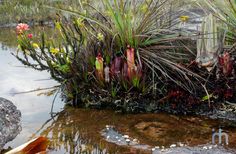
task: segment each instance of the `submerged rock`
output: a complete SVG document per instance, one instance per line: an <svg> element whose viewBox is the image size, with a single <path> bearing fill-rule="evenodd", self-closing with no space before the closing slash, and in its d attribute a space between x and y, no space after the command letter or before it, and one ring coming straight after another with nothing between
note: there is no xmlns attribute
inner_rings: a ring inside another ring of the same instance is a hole
<svg viewBox="0 0 236 154"><path fill-rule="evenodd" d="M107 142L109 142L122 146L131 146L137 149L150 149L150 145L140 144L138 139L129 137L128 135L124 135L120 133L116 130L115 129L113 126L106 126L106 129L102 130L101 135L105 138Z"/></svg>
<svg viewBox="0 0 236 154"><path fill-rule="evenodd" d="M7 142L11 141L18 135L21 130L20 121L21 114L19 110L17 110L16 106L11 102L10 101L0 97L0 151L1 151L3 147Z"/></svg>

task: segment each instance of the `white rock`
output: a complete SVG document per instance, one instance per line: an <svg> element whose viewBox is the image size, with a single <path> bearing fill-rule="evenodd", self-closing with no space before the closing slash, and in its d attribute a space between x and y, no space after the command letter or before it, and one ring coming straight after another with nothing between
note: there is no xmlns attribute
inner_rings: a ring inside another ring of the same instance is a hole
<svg viewBox="0 0 236 154"><path fill-rule="evenodd" d="M185 145L181 143L180 144L179 142L179 146L182 147Z"/></svg>
<svg viewBox="0 0 236 154"><path fill-rule="evenodd" d="M130 139L126 139L126 142L129 143L130 143L131 140Z"/></svg>
<svg viewBox="0 0 236 154"><path fill-rule="evenodd" d="M176 146L176 144L172 144L171 146L170 144L170 148L175 148Z"/></svg>
<svg viewBox="0 0 236 154"><path fill-rule="evenodd" d="M205 150L209 149L205 146L202 148Z"/></svg>

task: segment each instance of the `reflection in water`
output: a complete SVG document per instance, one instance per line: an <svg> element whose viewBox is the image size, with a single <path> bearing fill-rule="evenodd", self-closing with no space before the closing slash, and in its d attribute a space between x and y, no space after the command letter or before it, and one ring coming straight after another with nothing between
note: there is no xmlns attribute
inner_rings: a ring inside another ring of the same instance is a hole
<svg viewBox="0 0 236 154"><path fill-rule="evenodd" d="M51 124L45 129L43 131L40 135L48 137L51 141L50 143L50 147L52 151L64 151L64 149L66 153L72 153L70 154L86 152L93 153L106 153L106 149L102 149L98 146L90 144L89 145L89 140L85 139L82 135L84 133L79 133L79 128L80 124L75 123L71 118L70 116L67 116L66 112L61 112L59 116L55 118L57 119L56 120L52 120Z"/></svg>
<svg viewBox="0 0 236 154"><path fill-rule="evenodd" d="M195 146L211 143L211 129L221 125L228 126L223 129L228 131L231 137L231 143L229 146L232 148L236 148L234 143L236 143L232 138L236 138L236 127L230 127L227 122L220 122L194 117L178 117L165 114L151 114L129 115L125 115L117 114L111 111L104 111L80 109L74 109L67 106L64 111L59 114L56 118L49 123L40 131L40 135L47 137L52 141L50 147L52 151L62 151L70 153L73 153L85 151L93 153L93 151L107 153L105 152L114 153L130 153L130 150L135 153L141 152L144 153L151 153L150 148L144 149L132 147L127 145L119 146L119 144L110 143L101 135L101 131L108 125L112 125L120 132L140 141L140 144L145 145L149 145L152 147L157 146L161 147L163 146L167 148L174 144L179 146L179 143L183 143L189 146Z"/></svg>
<svg viewBox="0 0 236 154"><path fill-rule="evenodd" d="M107 111L86 110L82 109L77 109L67 108L59 114L55 119L50 122L49 126L42 129L40 135L44 136L49 138L51 142L50 145L50 149L53 151L71 153L80 153L84 152L91 153L130 153L128 152L140 153L141 150L143 153L147 153L151 152L139 149L131 148L127 146L124 147L109 143L101 136L101 130L105 127L107 123L112 123L113 118L109 120L109 118L113 112ZM113 121L116 122L118 121Z"/></svg>
<svg viewBox="0 0 236 154"><path fill-rule="evenodd" d="M3 44L1 44L1 50L6 50L4 51L8 50L7 46Z"/></svg>

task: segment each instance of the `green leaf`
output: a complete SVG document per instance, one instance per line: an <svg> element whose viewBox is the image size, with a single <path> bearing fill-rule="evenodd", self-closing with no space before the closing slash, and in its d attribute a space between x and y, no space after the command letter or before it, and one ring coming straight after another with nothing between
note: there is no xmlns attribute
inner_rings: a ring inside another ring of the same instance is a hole
<svg viewBox="0 0 236 154"><path fill-rule="evenodd" d="M213 94L209 94L211 95L207 95L202 98L201 101L206 101L213 97Z"/></svg>

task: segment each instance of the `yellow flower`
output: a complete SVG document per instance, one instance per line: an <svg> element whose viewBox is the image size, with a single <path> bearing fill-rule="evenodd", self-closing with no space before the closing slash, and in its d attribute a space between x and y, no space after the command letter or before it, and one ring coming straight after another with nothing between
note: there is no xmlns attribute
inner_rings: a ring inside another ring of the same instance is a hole
<svg viewBox="0 0 236 154"><path fill-rule="evenodd" d="M189 16L180 16L180 20L183 22L187 22L189 20Z"/></svg>
<svg viewBox="0 0 236 154"><path fill-rule="evenodd" d="M100 41L103 41L104 39L104 37L102 33L98 33L97 35L97 39Z"/></svg>
<svg viewBox="0 0 236 154"><path fill-rule="evenodd" d="M61 26L59 22L56 22L55 25L56 28L61 31Z"/></svg>
<svg viewBox="0 0 236 154"><path fill-rule="evenodd" d="M76 22L78 25L78 26L82 28L83 26L84 28L84 19L82 18L78 18L76 21Z"/></svg>
<svg viewBox="0 0 236 154"><path fill-rule="evenodd" d="M148 8L148 5L146 4L142 4L141 6L141 10L143 13L147 12Z"/></svg>
<svg viewBox="0 0 236 154"><path fill-rule="evenodd" d="M36 49L40 48L39 47L39 45L37 43L33 43L32 46Z"/></svg>
<svg viewBox="0 0 236 154"><path fill-rule="evenodd" d="M51 48L50 51L52 54L58 54L59 53L59 49L57 48Z"/></svg>

